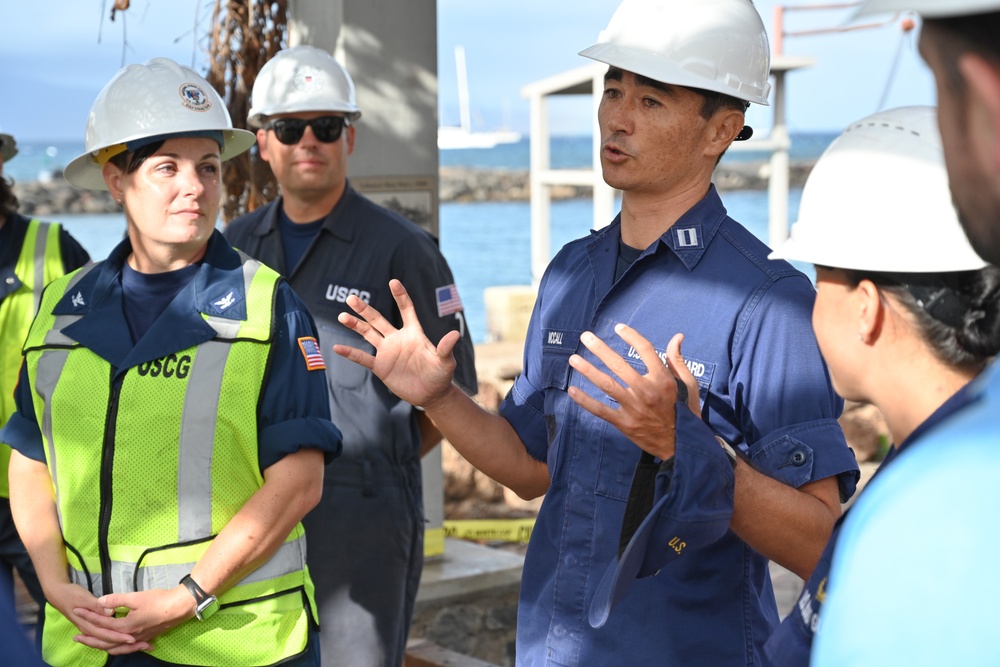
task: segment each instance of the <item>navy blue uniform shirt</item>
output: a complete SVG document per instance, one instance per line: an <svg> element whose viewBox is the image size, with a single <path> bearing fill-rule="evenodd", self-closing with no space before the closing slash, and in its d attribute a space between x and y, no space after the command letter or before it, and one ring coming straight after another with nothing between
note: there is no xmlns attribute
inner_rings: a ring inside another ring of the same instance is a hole
<svg viewBox="0 0 1000 667"><path fill-rule="evenodd" d="M620 432L577 406L565 391L572 384L605 403L611 400L568 365L569 356L577 352L600 368L604 366L578 340L589 329L644 373L638 355L612 331L617 322L627 323L652 342L661 355L674 333L685 333L683 356L699 384L703 418L713 431L742 450L758 470L794 487L836 475L844 499L853 493L859 470L837 421L843 402L834 394L810 325L814 291L808 279L785 262L766 260L770 249L730 218L713 188L615 280L620 220L562 248L542 279L526 342L523 371L501 406L500 413L513 425L532 457L548 463L551 482L534 529L524 565L518 620L517 657L519 665L764 665L763 644L779 622L766 559L731 533L704 549L687 551L656 576L635 580L602 629L590 628L587 611L602 575L616 556L625 505L640 450ZM658 534L656 543L667 544L672 537Z"/></svg>
<svg viewBox="0 0 1000 667"><path fill-rule="evenodd" d="M113 250L107 259L91 270L77 285L89 307L82 318L63 332L100 356L122 373L143 363L154 361L214 337L214 331L203 320L201 313L238 319L245 315L243 276L239 256L218 232L214 232L197 273L155 320L144 336L134 344L123 307L122 268L132 248L127 238ZM316 336L315 326L308 312L288 285L282 281L278 287L274 306L275 330L271 360L258 410L258 449L261 470L302 448L320 448L329 461L340 451L340 433L330 421L325 374L307 369L297 343L299 336ZM1 438L22 454L37 461L45 461L43 446L31 399L31 390L26 370L23 366L16 392L17 411L3 429ZM213 302L230 293L235 293L236 305L222 312Z"/></svg>

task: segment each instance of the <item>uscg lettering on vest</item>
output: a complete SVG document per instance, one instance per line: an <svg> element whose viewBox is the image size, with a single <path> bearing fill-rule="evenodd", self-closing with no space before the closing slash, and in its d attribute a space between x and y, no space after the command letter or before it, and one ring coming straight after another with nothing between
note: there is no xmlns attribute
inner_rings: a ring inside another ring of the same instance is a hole
<svg viewBox="0 0 1000 667"><path fill-rule="evenodd" d="M325 296L326 300L344 303L348 297L352 295L356 296L365 303L370 303L371 295L370 291L337 284L329 284Z"/></svg>
<svg viewBox="0 0 1000 667"><path fill-rule="evenodd" d="M143 376L185 379L189 374L192 361L191 357L186 354L180 357L175 354L170 354L165 357L150 362L146 362L138 365L137 370L138 374Z"/></svg>

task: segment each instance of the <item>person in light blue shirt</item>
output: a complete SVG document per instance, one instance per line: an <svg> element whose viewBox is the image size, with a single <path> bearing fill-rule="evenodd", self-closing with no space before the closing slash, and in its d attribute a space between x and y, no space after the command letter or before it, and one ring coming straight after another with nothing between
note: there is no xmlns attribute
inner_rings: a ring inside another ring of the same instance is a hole
<svg viewBox="0 0 1000 667"><path fill-rule="evenodd" d="M882 411L895 445L867 489L838 526L791 614L767 643L767 652L777 665L807 665L815 633L827 634L832 626L839 640L816 653L831 664L850 664L847 653L875 664L897 664L899 647L884 640L884 626L873 623L871 632L840 612L843 604L894 620L903 614L933 615L921 604L895 610L898 602L884 584L906 574L916 582L927 577L920 556L935 550L916 548L890 566L876 552L842 556L842 549L853 550L855 521L866 522L874 510L879 543L898 542L901 523L891 530L870 498L894 489L937 431L951 428L982 400L982 383L972 381L1000 349L1000 269L986 265L968 243L952 206L934 107L905 107L875 114L851 124L821 157L805 185L799 217L790 238L773 256L816 263L818 294L812 322L839 394L873 404ZM911 633L930 639L929 628L907 623L907 628L892 635ZM901 529L917 541L926 536L910 527ZM924 498L938 495L934 488Z"/></svg>
<svg viewBox="0 0 1000 667"><path fill-rule="evenodd" d="M1000 585L992 574L999 544L991 528L999 501L995 479L1000 465L1000 371L994 361L968 388L972 401L967 409L933 429L872 483L844 523L834 557L827 603L812 654L812 663L823 666L886 665L998 664L1000 656L992 615L992 603L1000 594ZM973 248L988 262L1000 262L1000 50L1000 3L996 0L866 0L859 13L916 9L924 19L919 48L935 77L938 89L939 123L952 194L962 226Z"/></svg>
<svg viewBox="0 0 1000 667"><path fill-rule="evenodd" d="M475 466L526 498L546 494L527 552L521 586L516 654L517 665L766 664L762 645L779 621L766 561L770 556L805 574L816 564L845 497L852 495L859 471L837 422L842 405L832 389L808 321L814 293L808 279L785 262L767 261L768 248L730 217L710 180L716 163L732 141L751 135L744 123L748 103L766 103L768 46L761 18L748 0L624 1L587 55L608 65L599 112L604 180L623 192L621 213L610 225L562 248L543 276L526 341L523 371L495 416L477 407L452 381L454 335L434 345L427 338L401 283L390 284L405 325L397 329L373 307L353 298L348 303L364 320L341 314L340 321L363 335L376 354L339 345L334 350L372 369L397 396L422 407L453 445ZM624 430L576 404L583 393L608 406L607 388L590 383L574 359L597 360L588 347L597 336L606 339L620 365L666 378L661 395L666 424L656 418L643 437L672 448L675 416L679 431L707 434L712 448L686 447L688 439L678 439L678 457L662 451L652 463L650 519L638 533L652 545L650 557L637 565L641 574L661 573L630 586L601 586L622 545L622 524L641 450ZM659 358L678 359L677 351L633 344L614 335L619 322L663 345L675 331L685 332L686 360L697 383L688 397L699 404L697 417L677 396L677 385ZM616 604L609 614L591 611L605 589ZM776 539L775 525L795 527L796 540ZM755 464L738 463L734 447ZM727 442L728 452L716 443L713 431Z"/></svg>

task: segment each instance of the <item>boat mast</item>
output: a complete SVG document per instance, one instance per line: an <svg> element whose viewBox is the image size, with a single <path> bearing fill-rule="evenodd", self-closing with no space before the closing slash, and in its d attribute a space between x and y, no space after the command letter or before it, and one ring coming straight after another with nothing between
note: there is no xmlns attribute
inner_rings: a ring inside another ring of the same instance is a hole
<svg viewBox="0 0 1000 667"><path fill-rule="evenodd" d="M467 73L464 47L460 45L456 45L455 50L455 55L458 84L458 89L460 112L460 125L462 130L466 132L472 132L471 123L470 102L469 97Z"/></svg>

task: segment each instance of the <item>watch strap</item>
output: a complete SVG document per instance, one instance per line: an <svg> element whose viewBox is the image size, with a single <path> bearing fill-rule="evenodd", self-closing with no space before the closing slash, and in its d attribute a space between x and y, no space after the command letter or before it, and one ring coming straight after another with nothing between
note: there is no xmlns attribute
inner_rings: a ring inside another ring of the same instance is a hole
<svg viewBox="0 0 1000 667"><path fill-rule="evenodd" d="M204 620L210 617L218 608L218 602L216 596L206 593L189 574L182 577L179 583L185 586L194 598L196 602L196 615L199 620Z"/></svg>

